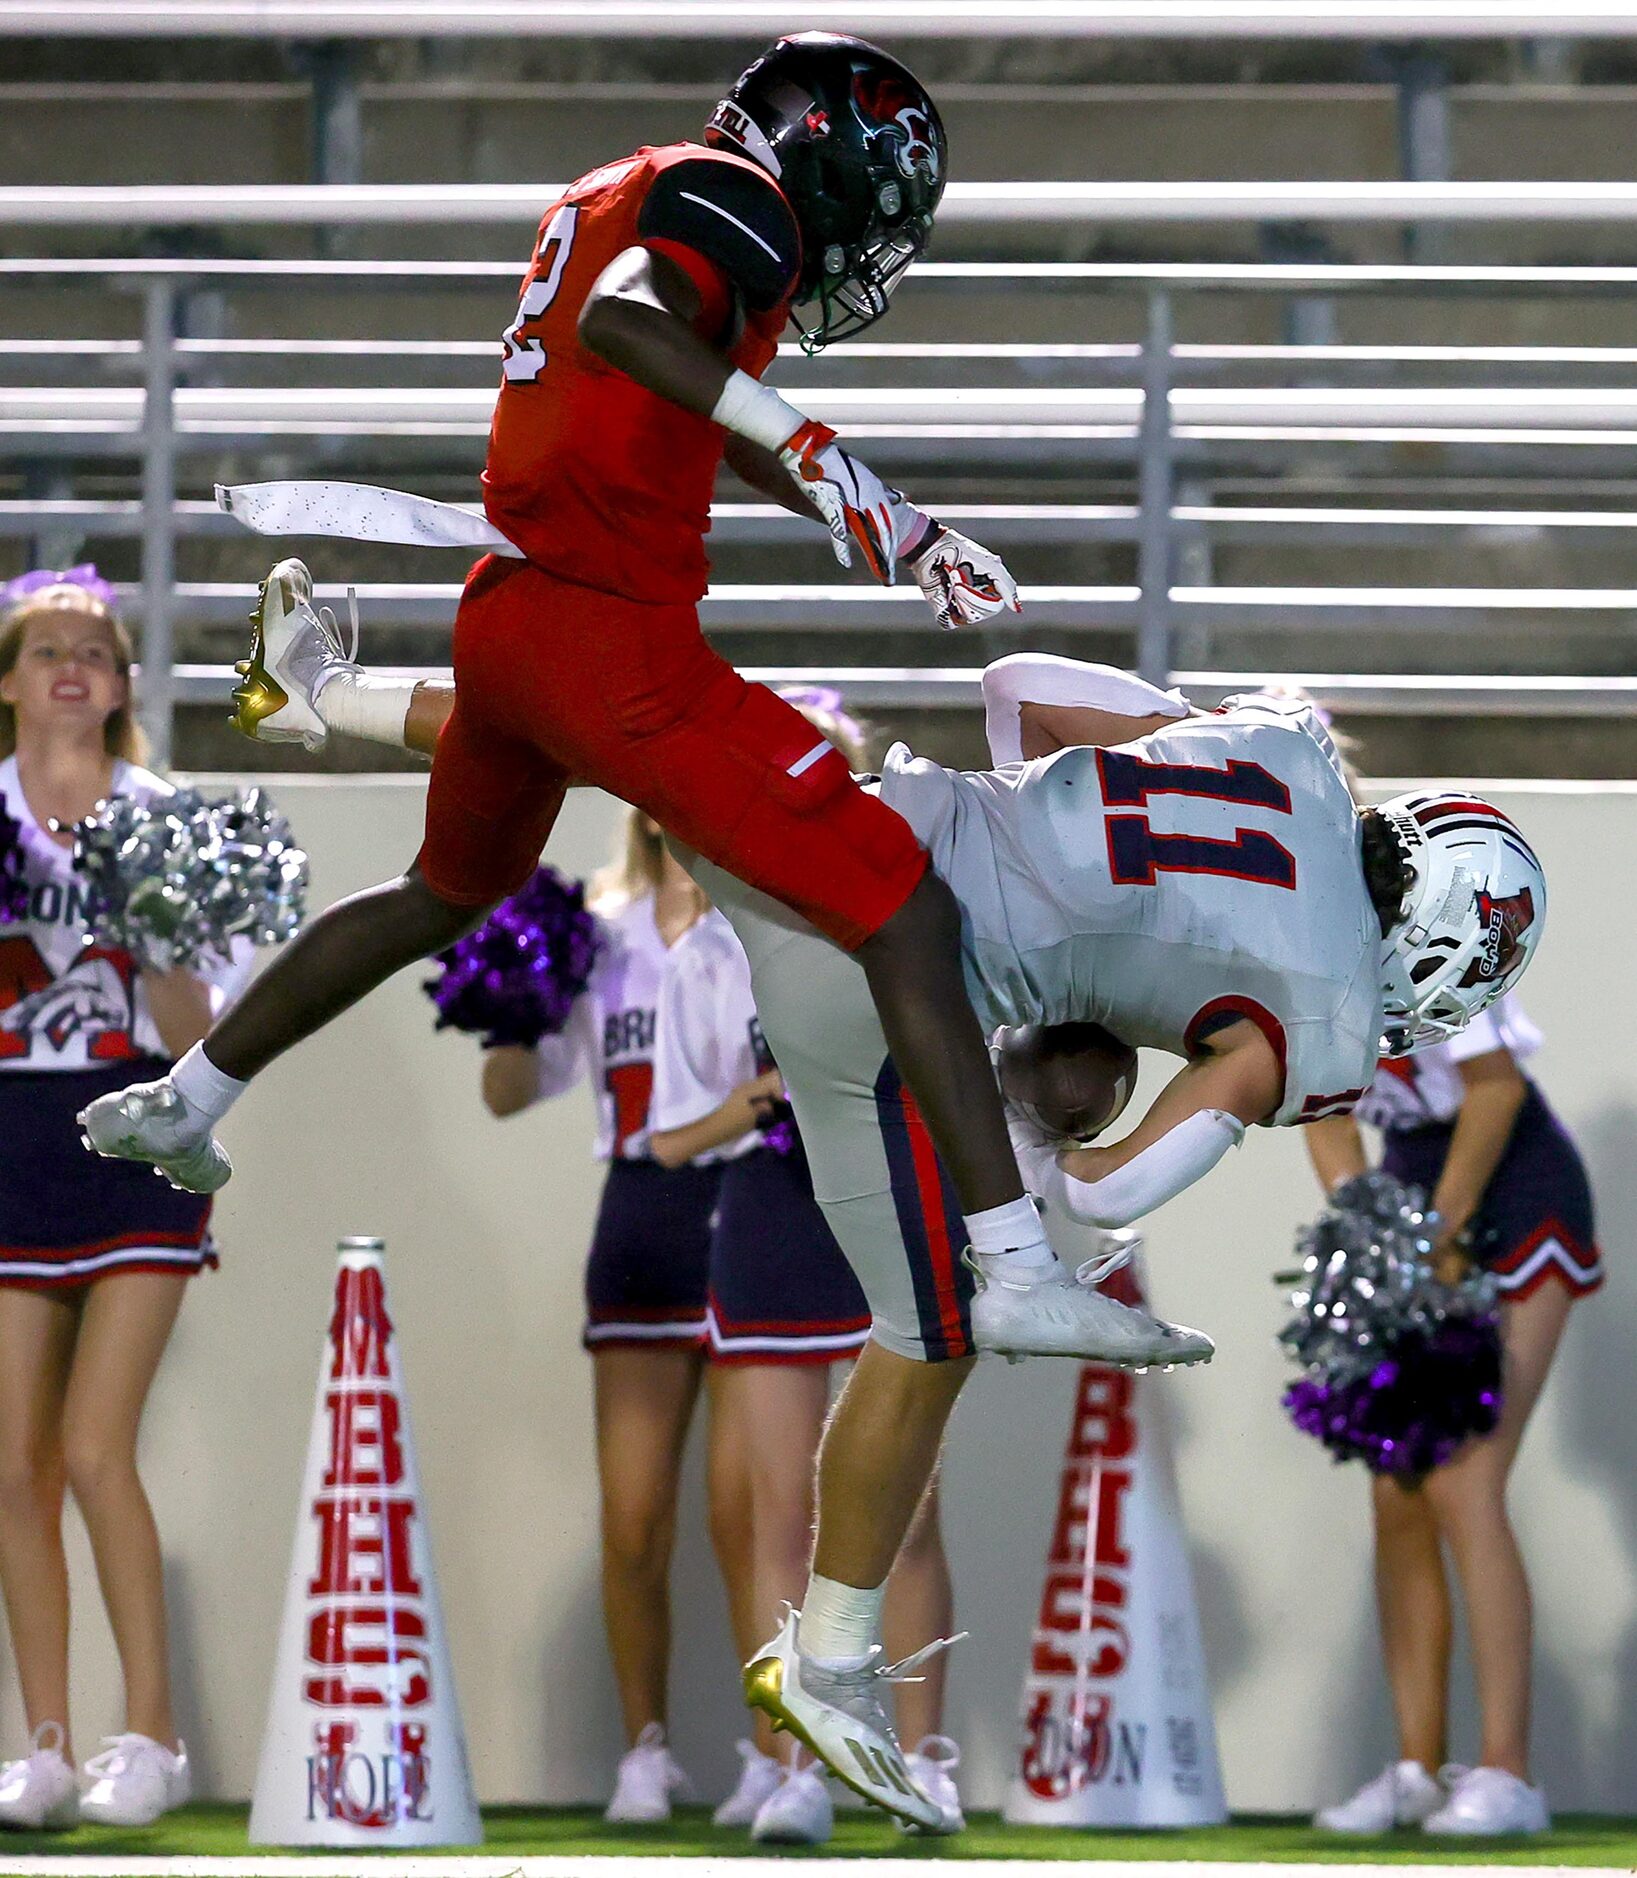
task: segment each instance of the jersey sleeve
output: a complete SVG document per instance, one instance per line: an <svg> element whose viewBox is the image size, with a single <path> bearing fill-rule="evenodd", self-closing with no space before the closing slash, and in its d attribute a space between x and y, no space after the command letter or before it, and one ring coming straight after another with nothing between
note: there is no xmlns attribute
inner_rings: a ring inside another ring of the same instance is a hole
<svg viewBox="0 0 1637 1878"><path fill-rule="evenodd" d="M750 312L767 313L792 295L801 271L801 241L793 213L775 183L749 164L723 157L704 154L664 166L654 177L638 211L638 233L643 242L665 249L674 246L711 264L737 288Z"/></svg>
<svg viewBox="0 0 1637 1878"><path fill-rule="evenodd" d="M1179 719L1188 715L1189 706L1177 691L1163 691L1141 679L1112 667L1044 653L1018 653L996 660L986 668L981 679L985 711L985 727L992 763L1001 766L1022 761L1021 710L1023 703L1089 708L1132 717L1159 715Z"/></svg>

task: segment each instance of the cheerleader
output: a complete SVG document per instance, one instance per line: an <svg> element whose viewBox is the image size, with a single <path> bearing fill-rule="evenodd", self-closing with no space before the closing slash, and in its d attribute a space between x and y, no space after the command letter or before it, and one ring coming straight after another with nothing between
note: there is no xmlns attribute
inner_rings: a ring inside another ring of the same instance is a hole
<svg viewBox="0 0 1637 1878"><path fill-rule="evenodd" d="M713 1533L741 1661L755 1654L783 1602L800 1606L810 1568L817 1452L829 1406L834 1365L854 1358L869 1336L871 1317L864 1296L814 1197L808 1163L755 1014L748 961L726 918L712 909L661 991L660 1020L668 1041L655 1092L651 1152L668 1166L709 1151L726 1157L710 1251L707 1320L711 1419L710 1486ZM765 1718L757 1716L757 1739L742 1742L739 1784L713 1815L718 1825L745 1826L762 1842L824 1843L833 1826L830 1793L814 1766L780 1765ZM951 1631L954 1602L933 1488L891 1576L885 1616L888 1650L899 1658ZM945 1660L939 1654L897 1691L900 1734L919 1745L907 1757L912 1774L943 1804L946 1832L964 1824L954 1778L959 1749L940 1732ZM858 731L827 692L791 700L862 769Z"/></svg>
<svg viewBox="0 0 1637 1878"><path fill-rule="evenodd" d="M1321 1828L1370 1834L1417 1823L1429 1832L1474 1835L1544 1832L1551 1824L1544 1793L1528 1779L1532 1627L1529 1581L1505 1505L1508 1477L1573 1303L1603 1283L1588 1180L1576 1146L1522 1066L1540 1045L1540 1035L1513 998L1507 996L1451 1041L1384 1064L1355 1115L1383 1132L1382 1168L1426 1193L1439 1219L1438 1253L1452 1276L1470 1259L1494 1274L1502 1303L1503 1403L1498 1427L1422 1478L1371 1477L1379 1621L1398 1734L1397 1760L1345 1802L1316 1815ZM1452 1620L1446 1554L1463 1595L1481 1715L1479 1763L1473 1768L1444 1766ZM1368 1165L1356 1119L1319 1121L1305 1131L1314 1165L1327 1192Z"/></svg>
<svg viewBox="0 0 1637 1878"><path fill-rule="evenodd" d="M0 807L21 826L27 900L22 918L0 925L0 1579L33 1747L0 1771L0 1825L31 1830L72 1826L79 1819L117 1825L146 1824L190 1797L189 1766L172 1710L160 1541L135 1461L141 1414L191 1276L215 1262L208 1200L175 1191L139 1165L89 1157L81 1149L75 1114L97 1095L157 1076L204 1034L212 1020L213 984L190 970L153 971L122 951L86 943L85 892L72 866L72 825L114 794L150 801L169 787L144 768L131 703L132 642L112 610L113 591L88 567L11 582L0 626ZM68 1580L61 1530L65 1491L73 1493L87 1528L125 1682L125 1729L75 1777L68 1714Z"/></svg>
<svg viewBox="0 0 1637 1878"><path fill-rule="evenodd" d="M628 1744L604 1818L623 1823L664 1821L688 1783L666 1744L667 1684L670 1649L669 1573L682 1453L705 1367L707 1276L711 1229L721 1171L719 1154L707 1149L662 1165L649 1154L649 1125L657 1059L665 1054L661 986L696 945L709 902L667 852L658 824L631 809L619 859L592 884L591 904L602 922L604 948L563 1032L532 1049L507 1045L487 1052L483 1073L484 1100L496 1116L509 1116L592 1077L598 1108L597 1154L608 1166L585 1275L585 1346L592 1355L597 1457L601 1499L602 1591L605 1625ZM747 1128L753 1099L773 1086L774 1078L752 1078L736 1097Z"/></svg>

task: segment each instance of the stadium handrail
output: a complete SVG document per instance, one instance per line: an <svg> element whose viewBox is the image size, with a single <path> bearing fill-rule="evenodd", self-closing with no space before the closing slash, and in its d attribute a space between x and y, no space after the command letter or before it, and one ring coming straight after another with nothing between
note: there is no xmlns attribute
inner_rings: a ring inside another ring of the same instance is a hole
<svg viewBox="0 0 1637 1878"><path fill-rule="evenodd" d="M1444 628L1489 632L1531 614L1558 612L1629 616L1637 603L1630 589L1326 587L1294 586L1172 586L1167 598L1182 630L1190 613L1202 625L1261 628L1301 615L1303 633L1353 634L1361 628L1423 632L1432 614ZM713 585L698 609L706 629L846 633L861 630L927 630L925 605L918 588L810 583L725 582ZM1025 633L1053 627L1123 629L1136 623L1141 591L1136 585L1030 584L1022 589L1025 612L988 623L989 634ZM447 632L463 587L455 582L356 582L354 588L361 609L400 629ZM242 582L177 582L169 595L173 614L178 621L221 621L242 613L246 589ZM140 621L144 591L134 584L116 587L123 609ZM323 603L346 605L346 584L319 581L314 594Z"/></svg>
<svg viewBox="0 0 1637 1878"><path fill-rule="evenodd" d="M1637 388L1523 386L1225 387L1181 385L1169 390L1171 422L1178 435L1217 436L1331 432L1614 433L1626 438L1637 432ZM953 385L886 388L803 386L803 406L817 419L858 436L889 430L908 435L1015 433L1070 436L1084 429L1132 431L1141 423L1145 394L1139 386L974 387ZM487 434L493 413L496 387L310 386L183 386L174 391L174 424L182 437L246 430L268 435L313 433ZM141 431L145 392L136 386L78 384L47 386L0 386L0 433L26 427Z"/></svg>
<svg viewBox="0 0 1637 1878"><path fill-rule="evenodd" d="M1120 223L1336 221L1422 224L1508 221L1605 223L1637 221L1637 183L1622 181L1268 181L978 181L950 184L939 210L942 227L993 227L1016 223L1068 227ZM23 185L0 187L0 225L123 229L185 225L384 226L415 224L532 224L563 185L543 182L488 184Z"/></svg>
<svg viewBox="0 0 1637 1878"><path fill-rule="evenodd" d="M1271 684L1300 687L1328 710L1368 716L1637 716L1637 678L1555 675L1532 677L1395 674L1348 675L1262 671L1178 671L1171 680L1203 705ZM842 690L850 706L861 711L900 708L968 708L978 700L981 668L746 666L741 668L748 680L769 684L821 684ZM224 703L237 677L230 666L186 663L173 667L176 702L209 706ZM379 676L413 682L452 678L448 665L371 667ZM140 688L140 664L134 670Z"/></svg>
<svg viewBox="0 0 1637 1878"><path fill-rule="evenodd" d="M1532 0L1200 0L1013 0L1001 8L985 0L808 0L801 10L802 26L850 30L899 39L961 37L1183 38L1405 40L1529 37L1626 37L1631 31L1630 10L1618 0L1600 0L1554 9ZM543 0L353 0L343 5L314 0L133 0L64 6L60 0L0 0L0 34L73 36L352 37L467 35L766 39L790 28L790 8L756 0Z"/></svg>
<svg viewBox="0 0 1637 1878"><path fill-rule="evenodd" d="M1094 291L1135 294L1178 291L1265 294L1477 296L1528 297L1628 296L1637 290L1637 265L1420 265L1384 263L926 261L908 275L908 289ZM49 281L95 280L116 288L302 285L343 289L376 288L400 294L411 284L416 291L471 290L495 281L515 290L521 267L516 260L405 260L313 258L231 259L72 256L0 258L0 286Z"/></svg>

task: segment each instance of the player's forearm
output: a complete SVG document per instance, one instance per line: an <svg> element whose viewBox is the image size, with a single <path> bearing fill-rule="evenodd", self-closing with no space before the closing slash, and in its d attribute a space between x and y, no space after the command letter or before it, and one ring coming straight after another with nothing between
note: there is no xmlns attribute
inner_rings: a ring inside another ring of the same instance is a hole
<svg viewBox="0 0 1637 1878"><path fill-rule="evenodd" d="M993 762L1004 763L1030 759L1079 744L1105 744L1131 740L1189 714L1186 700L1114 667L1048 654L1019 653L996 660L986 668L982 680L987 732Z"/></svg>
<svg viewBox="0 0 1637 1878"><path fill-rule="evenodd" d="M793 482L787 470L773 452L746 438L729 432L724 449L724 460L737 477L755 492L766 497L792 513L807 519L822 522L823 518L817 508Z"/></svg>

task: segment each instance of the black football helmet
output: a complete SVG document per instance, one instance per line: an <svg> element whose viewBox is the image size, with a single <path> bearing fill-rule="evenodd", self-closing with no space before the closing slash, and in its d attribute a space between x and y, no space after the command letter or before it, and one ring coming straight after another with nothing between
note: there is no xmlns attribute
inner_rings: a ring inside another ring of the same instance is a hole
<svg viewBox="0 0 1637 1878"><path fill-rule="evenodd" d="M946 179L947 143L940 117L928 94L905 66L866 41L839 33L813 32L784 37L745 71L717 107L706 130L707 143L748 157L773 174L789 202L803 236L803 268L796 298L813 310L807 321L798 316L804 349L812 353L839 339L857 335L882 316L898 279L927 244Z"/></svg>

